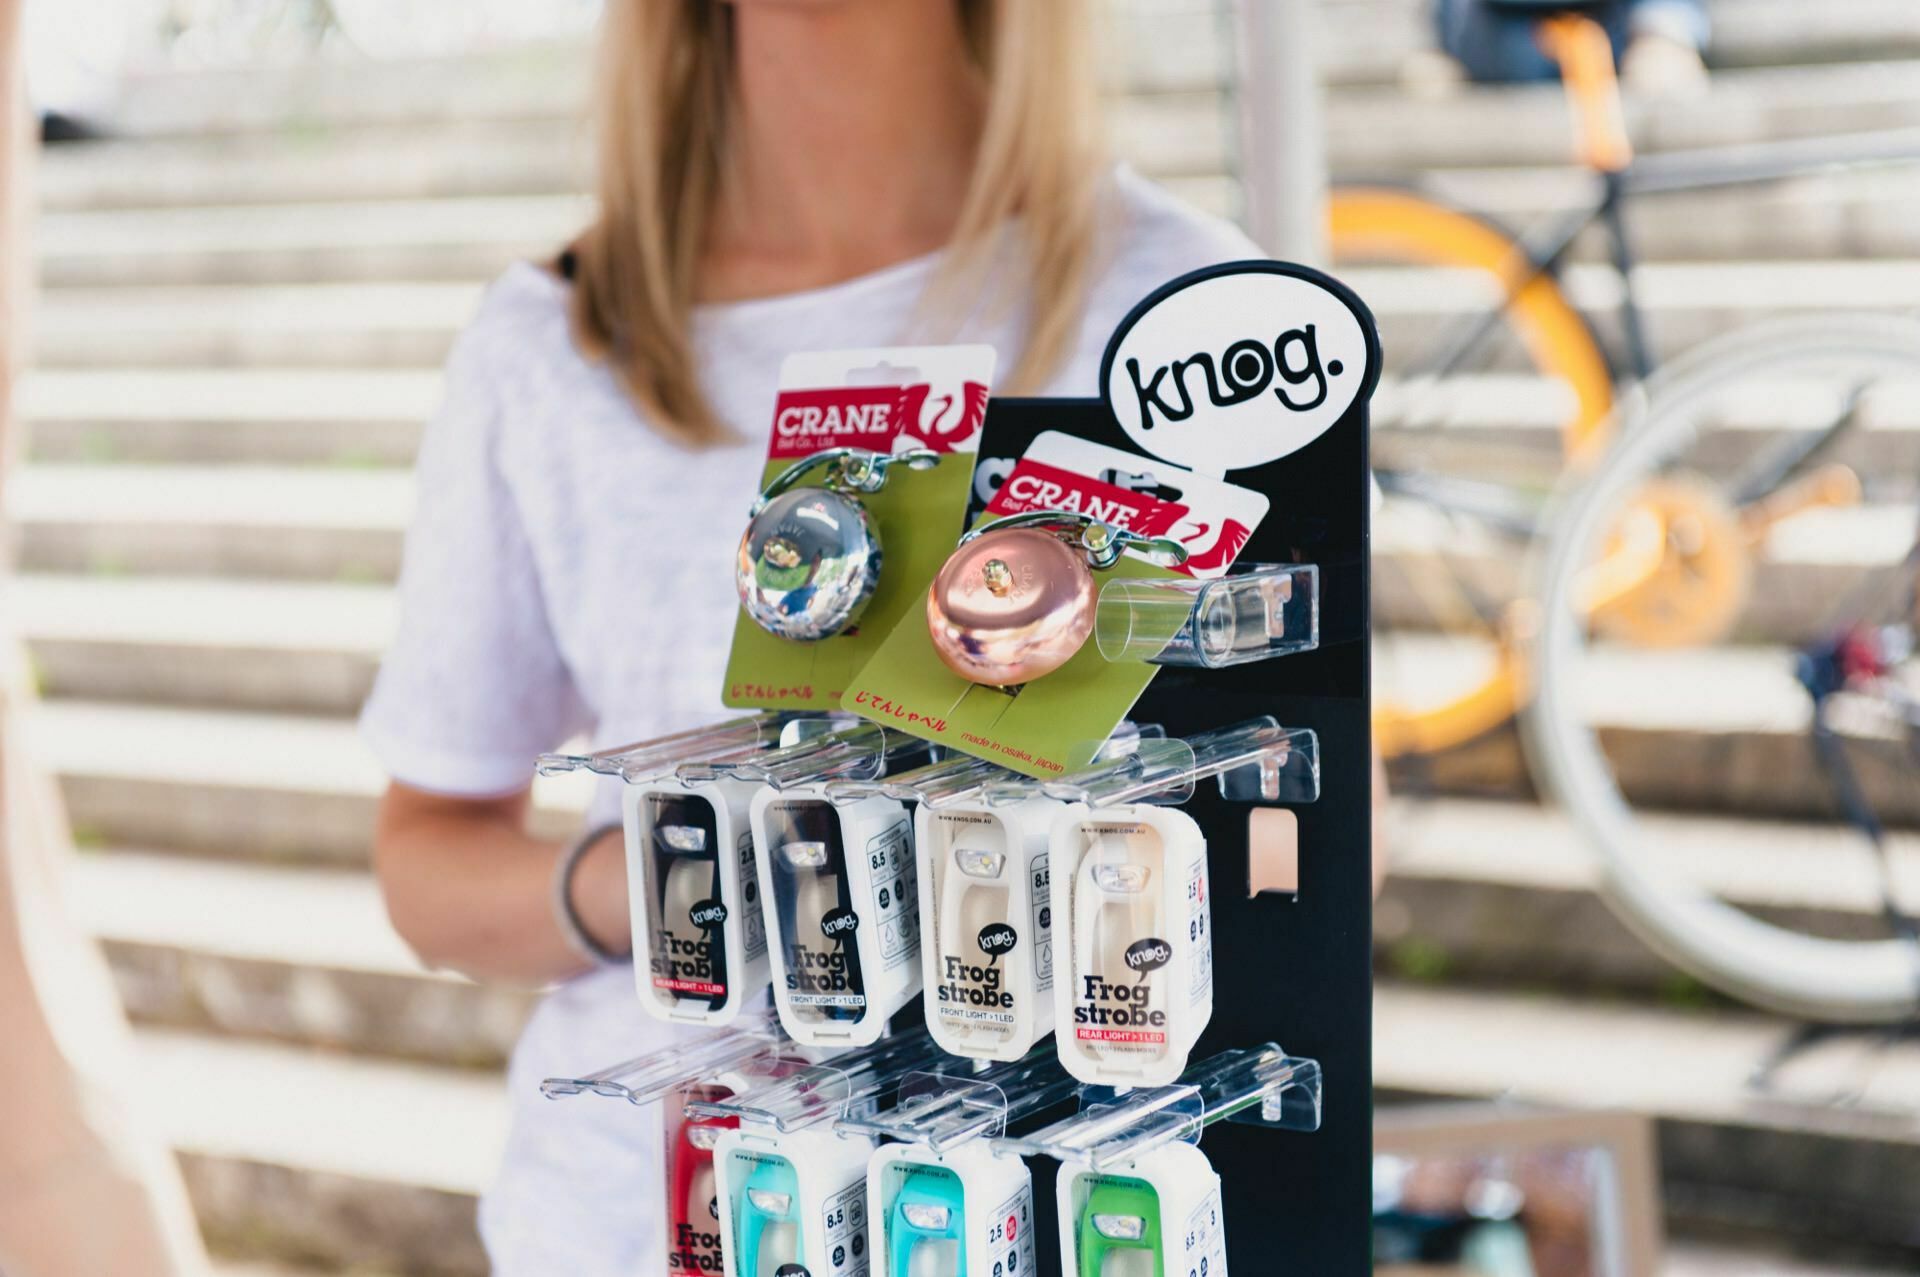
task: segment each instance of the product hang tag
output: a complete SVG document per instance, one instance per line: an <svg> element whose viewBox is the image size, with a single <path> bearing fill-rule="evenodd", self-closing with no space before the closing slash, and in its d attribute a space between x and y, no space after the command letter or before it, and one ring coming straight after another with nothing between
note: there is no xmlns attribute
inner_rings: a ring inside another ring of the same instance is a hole
<svg viewBox="0 0 1920 1277"><path fill-rule="evenodd" d="M879 490L846 493L864 512L877 545L872 590L850 625L830 637L807 641L774 635L741 611L730 653L722 701L729 706L789 709L836 709L848 682L918 597L943 561L962 525L974 451L979 442L995 360L992 346L890 348L795 354L783 363L762 489L796 465L839 448L897 455L924 449L940 459L925 468L891 465ZM795 562L778 566L792 578L776 582L788 602L798 604L840 587L844 561ZM831 471L824 467L799 481L801 485L828 485ZM739 518L747 525L752 496L743 493ZM798 508L798 520L831 513ZM844 518L845 503L832 503Z"/></svg>

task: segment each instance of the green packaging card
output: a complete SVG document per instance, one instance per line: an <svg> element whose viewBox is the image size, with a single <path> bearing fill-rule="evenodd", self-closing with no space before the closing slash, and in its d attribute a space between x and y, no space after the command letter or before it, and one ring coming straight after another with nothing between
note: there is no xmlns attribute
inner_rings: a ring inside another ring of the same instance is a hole
<svg viewBox="0 0 1920 1277"><path fill-rule="evenodd" d="M915 597L913 609L886 638L867 666L858 672L840 704L875 722L988 759L1028 775L1045 778L1083 769L1146 688L1159 667L1143 663L1106 661L1091 638L1066 664L1044 677L1016 688L1000 689L976 685L951 672L936 655L925 619L927 589ZM1180 574L1146 561L1126 557L1097 575L1103 581L1120 576L1173 578ZM1170 623L1163 638L1171 640L1179 625Z"/></svg>
<svg viewBox="0 0 1920 1277"><path fill-rule="evenodd" d="M741 610L730 651L723 702L737 708L836 709L851 679L925 592L961 531L995 357L992 346L875 348L798 354L784 361L763 487L798 462L831 448L854 447L884 453L924 447L942 455L939 463L926 471L895 466L880 492L858 496L876 526L883 550L878 585L853 626L833 637L806 643L766 633ZM803 481L814 486L826 481L823 469Z"/></svg>

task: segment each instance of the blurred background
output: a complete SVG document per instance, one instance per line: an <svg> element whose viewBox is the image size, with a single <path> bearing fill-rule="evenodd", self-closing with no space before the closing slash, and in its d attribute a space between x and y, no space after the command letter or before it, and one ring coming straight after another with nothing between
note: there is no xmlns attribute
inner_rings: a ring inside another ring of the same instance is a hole
<svg viewBox="0 0 1920 1277"><path fill-rule="evenodd" d="M33 710L37 760L59 778L79 849L68 874L74 910L103 946L138 1037L133 1085L179 1155L203 1230L223 1262L337 1272L482 1273L472 1207L504 1132L501 1067L532 998L422 971L388 927L366 861L379 773L351 725L390 632L412 452L437 397L438 367L486 281L513 259L549 257L587 218L584 103L592 0L51 0L28 4L29 72L50 140L37 172L38 327L19 409L27 440L8 493L20 551L10 599L43 701ZM1902 1042L1839 1043L1818 1099L1755 1095L1748 1076L1795 1027L1679 973L1615 918L1572 822L1542 809L1512 725L1500 721L1442 749L1391 748L1393 870L1377 909L1377 1084L1383 1102L1493 1100L1545 1109L1619 1109L1653 1118L1671 1271L1698 1274L1914 1271L1920 1262L1920 1052ZM1470 84L1438 53L1427 0L1104 1L1117 149L1188 201L1244 222L1265 244L1297 233L1303 181L1413 181L1521 227L1595 197L1559 86ZM1802 172L1746 190L1673 193L1629 210L1639 301L1655 353L1670 356L1746 322L1831 309L1901 311L1920 303L1920 166L1831 171L1817 150ZM1874 866L1794 831L1833 814L1823 789L1805 797L1804 707L1778 701L1773 683L1709 680L1685 707L1610 697L1616 756L1665 781L1652 800L1708 849L1719 893L1816 933L1857 936L1881 925ZM1627 125L1643 153L1920 127L1920 14L1912 0L1712 0L1708 77L1683 67L1628 100ZM1431 550L1462 525L1413 511L1392 483L1376 535L1380 608L1399 686L1474 679L1475 639L1433 622ZM1498 351L1455 369L1475 408L1439 411L1403 378L1386 386L1376 422L1382 459L1421 455L1397 435L1443 423L1536 437L1568 411ZM1456 268L1375 254L1342 266L1380 318L1390 361L1433 341L1477 294ZM1591 232L1571 244L1564 291L1617 346L1620 276ZM1496 1220L1532 1173L1497 1159L1436 1212ZM1513 596L1513 552L1481 550L1476 593ZM1836 573L1872 550L1841 527L1808 560ZM564 832L585 793L539 789L542 822ZM1386 1168L1383 1210L1407 1206ZM1312 75L1281 71L1306 48Z"/></svg>

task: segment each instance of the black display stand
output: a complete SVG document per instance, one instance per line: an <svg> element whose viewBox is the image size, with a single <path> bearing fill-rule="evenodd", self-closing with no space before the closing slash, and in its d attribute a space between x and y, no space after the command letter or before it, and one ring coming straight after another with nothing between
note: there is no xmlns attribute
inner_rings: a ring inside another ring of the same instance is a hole
<svg viewBox="0 0 1920 1277"><path fill-rule="evenodd" d="M1169 735L1186 735L1264 714L1319 735L1323 787L1317 802L1293 805L1300 834L1299 895L1248 895L1248 803L1227 801L1207 782L1186 806L1209 842L1216 985L1212 1021L1192 1058L1269 1041L1321 1063L1325 1079L1323 1127L1310 1135L1220 1123L1208 1127L1201 1145L1222 1178L1231 1272L1250 1277L1286 1272L1358 1277L1371 1271L1371 772L1368 543L1371 506L1366 395L1362 394L1325 434L1280 460L1229 475L1232 481L1268 494L1272 508L1239 557L1239 562L1318 564L1321 584L1320 646L1314 651L1224 670L1162 670L1130 716L1137 722L1163 724ZM977 473L1002 473L1042 431L1058 430L1119 447L1130 447L1103 400L1001 399L991 401ZM1055 1229L1039 1229L1041 1273L1060 1271ZM1054 1164L1034 1159L1037 1200L1049 1201Z"/></svg>

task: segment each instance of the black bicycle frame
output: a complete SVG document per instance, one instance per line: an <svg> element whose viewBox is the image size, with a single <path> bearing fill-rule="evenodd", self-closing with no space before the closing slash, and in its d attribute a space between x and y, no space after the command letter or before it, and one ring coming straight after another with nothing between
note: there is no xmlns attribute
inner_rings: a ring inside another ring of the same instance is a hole
<svg viewBox="0 0 1920 1277"><path fill-rule="evenodd" d="M1597 223L1605 227L1610 261L1623 281L1619 313L1624 361L1600 345L1617 376L1622 362L1634 381L1645 380L1656 370L1657 360L1634 289L1636 261L1624 215L1631 197L1762 184L1826 170L1920 161L1920 129L1899 129L1849 135L1660 154L1640 159L1625 170L1601 174L1600 199L1557 216L1543 231L1515 236L1515 259L1503 273L1505 294L1501 301L1463 322L1459 332L1416 375L1436 377L1457 373L1493 332L1515 296L1542 276L1558 279L1562 265L1582 233Z"/></svg>

